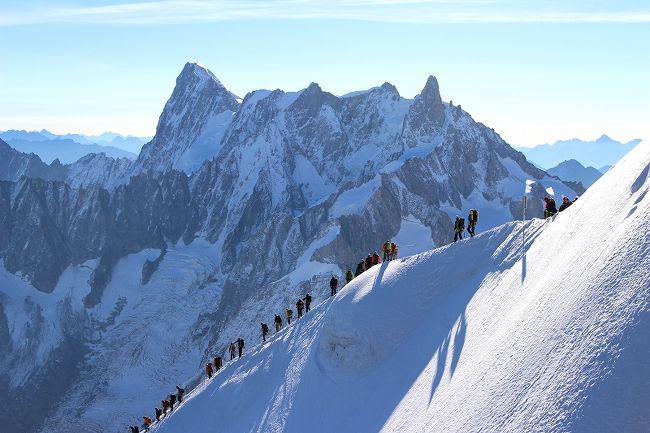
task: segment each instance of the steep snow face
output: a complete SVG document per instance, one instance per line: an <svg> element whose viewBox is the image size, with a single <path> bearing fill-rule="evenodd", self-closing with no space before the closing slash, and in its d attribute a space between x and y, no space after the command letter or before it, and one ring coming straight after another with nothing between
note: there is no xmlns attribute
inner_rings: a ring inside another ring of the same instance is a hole
<svg viewBox="0 0 650 433"><path fill-rule="evenodd" d="M650 348L646 343L650 337L650 268L646 265L650 252L646 223L650 213L650 145L638 147L591 187L576 203L553 219L509 223L465 241L374 267L355 279L338 294L271 339L269 343L249 349L242 359L231 363L210 382L203 381L180 408L156 426L156 432L333 432L379 431L384 432L480 432L484 431L605 432L644 432L650 430L650 368Z"/></svg>
<svg viewBox="0 0 650 433"><path fill-rule="evenodd" d="M228 91L212 73L197 63L187 63L176 81L176 86L160 117L154 138L148 143L144 145L136 163L136 173L150 170L161 172L174 168L190 173L199 168L204 161L218 154L222 137L231 120L232 113L236 111L239 104L235 95Z"/></svg>

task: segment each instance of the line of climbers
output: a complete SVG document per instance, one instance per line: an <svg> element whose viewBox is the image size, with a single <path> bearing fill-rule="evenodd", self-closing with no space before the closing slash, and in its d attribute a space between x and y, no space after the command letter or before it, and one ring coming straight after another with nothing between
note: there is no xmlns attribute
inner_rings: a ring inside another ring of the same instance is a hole
<svg viewBox="0 0 650 433"><path fill-rule="evenodd" d="M372 267L381 263L380 255L376 251L359 262L354 273L349 267L345 274L346 284L350 283L353 279ZM162 416L166 416L168 409L171 413L176 402L181 403L185 390L177 385L177 394L170 394L170 398L162 401L162 410L157 407L155 409L155 418L158 422ZM393 260L397 258L398 246L388 239L382 246L383 258L384 262ZM233 342L229 343L228 350L231 360L242 356L245 343L243 338L239 337ZM307 293L305 297L300 299L296 302L297 318L303 317L303 312L309 312L312 300L311 294ZM216 356L212 362L208 362L205 368L206 375L209 379L224 366L221 356ZM467 230L472 238L475 234L475 229L479 216L478 210L470 209L468 217L468 225ZM454 227L454 242L462 239L462 234L465 229L465 219L456 215ZM545 203L544 218L548 218L558 212L553 198L548 197L544 198ZM273 323L277 334L283 327L283 321L281 315L275 314ZM336 295L338 286L338 279L333 275L330 280L330 296ZM154 422L150 417L144 415L142 431L147 431ZM266 338L269 332L269 326L265 323L261 323L262 342L267 342ZM286 323L290 326L293 316L292 308L285 308ZM564 195L562 204L559 209L559 213L568 207L573 203ZM130 426L131 433L137 433L141 431L138 426ZM576 195L574 202L578 199Z"/></svg>
<svg viewBox="0 0 650 433"><path fill-rule="evenodd" d="M176 402L181 403L185 390L177 385L177 394L170 394L169 399L162 400L162 410L157 407L155 409L155 421L160 421L160 418L166 416L168 410L172 411ZM243 337L239 337L234 341L229 343L228 350L231 360L242 357L245 344ZM298 318L302 317L304 313L309 312L311 308L312 297L308 292L305 297L300 299L296 303L296 307L298 314ZM223 367L223 360L221 356L216 356L212 362L208 362L205 368L205 373L210 380L213 375ZM131 433L139 433L142 431L148 431L154 422L149 416L143 416L143 423L141 427L137 426L129 426ZM276 314L274 320L275 327L277 333L281 330L283 325L281 317ZM263 340L265 343L269 329L267 324L262 323L262 332ZM292 309L286 309L287 324L291 324L293 313Z"/></svg>
<svg viewBox="0 0 650 433"><path fill-rule="evenodd" d="M373 266L381 263L381 258L375 250L374 254L369 254L365 260L361 260L357 267L356 276L349 267L345 273L346 282L348 283L365 271L369 269ZM162 400L162 410L157 407L155 409L155 418L156 422L160 421L160 418L166 416L168 410L172 412L177 400L180 405L185 390L177 385L177 394L170 394L169 399ZM235 341L231 341L228 346L228 350L231 360L242 356L245 343L243 338L239 337ZM382 245L383 261L390 261L397 258L398 246L393 242L388 240ZM297 317L300 318L311 309L312 297L308 292L304 298L298 299L296 303ZM216 356L213 361L206 364L205 372L209 380L213 375L223 367L223 360L221 356ZM142 427L134 426L130 426L131 433L138 433L141 431L148 431L154 422L149 416L143 416L143 423ZM281 315L275 314L273 325L277 334L283 327L283 321ZM333 275L330 280L330 292L331 296L336 295L338 286L338 279ZM262 340L266 343L266 338L269 332L269 326L265 323L261 323ZM285 308L286 323L290 326L294 311L290 308Z"/></svg>
<svg viewBox="0 0 650 433"><path fill-rule="evenodd" d="M359 262L354 273L349 267L345 274L346 283L350 283L353 279L372 267L381 263L380 255L376 251ZM390 261L397 258L398 246L393 242L388 240L382 245L383 261ZM228 349L231 360L242 356L245 342L240 336L235 342L230 342ZM311 294L307 293L305 297L300 299L296 302L297 318L303 317L303 312L309 312L312 300ZM162 400L163 409L155 408L157 421L167 413L168 408L171 412L177 399L176 394L171 394L169 400ZM218 355L213 361L207 364L205 370L209 380L223 365L223 359ZM470 209L468 217L468 225L467 230L472 238L475 234L475 229L479 216L478 210ZM462 239L462 234L465 229L465 219L456 215L454 227L454 242ZM554 199L548 197L544 197L545 205L544 217L548 218L557 212ZM273 323L277 334L283 327L283 321L281 315L275 314ZM336 295L338 286L338 279L333 275L330 280L330 296ZM262 342L267 342L266 338L269 332L269 326L265 323L261 323ZM290 326L293 316L292 308L285 308L286 323ZM561 212L573 203L565 196L558 212ZM144 432L152 425L152 419L144 415ZM178 392L178 404L182 402L183 389L177 386ZM131 426L131 433L140 431L137 426Z"/></svg>
<svg viewBox="0 0 650 433"><path fill-rule="evenodd" d="M182 402L186 390L178 385L176 387L176 393L171 393L167 399L160 400L162 409L155 407L155 422L159 422L161 417L166 416L167 412L172 412L177 401L179 406ZM141 427L137 426L129 426L131 433L147 432L154 422L151 417L145 415L143 418L143 423Z"/></svg>
<svg viewBox="0 0 650 433"><path fill-rule="evenodd" d="M578 200L579 196L576 196L573 202L566 196L563 196L563 201L560 206L559 211L556 207L556 204L554 199L548 196L544 197L545 204L544 213L544 220L554 215L559 212L561 212L567 208L576 201Z"/></svg>
<svg viewBox="0 0 650 433"><path fill-rule="evenodd" d="M349 267L345 273L346 284L351 282L354 278L373 266L381 263L381 258L375 250L374 254L368 254L367 259L361 260L357 267L355 275ZM398 246L393 242L387 240L382 247L384 257L384 261L390 261L397 258ZM305 297L300 299L296 303L296 308L299 319L303 314L303 310L306 312L310 311L312 297L308 292ZM333 275L330 280L330 296L336 296L338 285L338 279ZM283 325L283 321L281 315L275 314L273 323L276 333L282 329ZM262 341L266 343L266 337L269 332L269 325L261 322ZM289 326L293 316L293 310L290 308L285 308L285 316Z"/></svg>
<svg viewBox="0 0 650 433"><path fill-rule="evenodd" d="M303 312L305 313L310 311L312 301L312 297L308 292L304 298L300 298L296 303L297 317L300 318L303 316ZM273 324L275 328L276 333L282 329L283 325L283 321L281 316L275 313ZM269 326L265 323L261 323L261 329L263 342L266 342L266 337L269 331ZM290 307L285 309L285 314L287 322L287 325L290 325L293 317L293 311Z"/></svg>
<svg viewBox="0 0 650 433"><path fill-rule="evenodd" d="M376 250L374 253L370 254L364 259L362 259L357 265L354 273L351 268L348 268L345 274L346 283L348 283L361 274L372 267L383 262ZM398 246L393 242L387 240L382 246L383 260L384 262L393 260L397 258L398 250ZM338 281L334 276L330 282L331 294L333 297L336 293L336 288Z"/></svg>

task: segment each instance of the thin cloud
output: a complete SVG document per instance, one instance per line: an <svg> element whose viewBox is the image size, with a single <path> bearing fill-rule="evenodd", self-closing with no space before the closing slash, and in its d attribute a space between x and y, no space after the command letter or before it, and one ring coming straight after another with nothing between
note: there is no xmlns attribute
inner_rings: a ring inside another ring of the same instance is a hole
<svg viewBox="0 0 650 433"><path fill-rule="evenodd" d="M229 21L253 19L274 20L325 19L348 20L394 23L597 23L650 23L650 7L645 10L592 11L586 10L549 10L548 4L535 2L523 3L504 0L344 0L333 4L327 1L287 0L246 1L230 0L207 1L203 0L163 0L149 2L127 3L88 7L58 7L0 13L0 26L11 26L50 23L72 23L150 25ZM556 9L566 8L565 3L559 2Z"/></svg>

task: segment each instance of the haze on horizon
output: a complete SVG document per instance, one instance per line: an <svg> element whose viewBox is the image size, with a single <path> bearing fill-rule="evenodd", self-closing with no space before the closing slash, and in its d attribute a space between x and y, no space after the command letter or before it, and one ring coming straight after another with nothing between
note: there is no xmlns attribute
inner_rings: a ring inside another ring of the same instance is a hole
<svg viewBox="0 0 650 433"><path fill-rule="evenodd" d="M184 1L56 0L48 2L7 0L0 7L0 53L4 66L0 72L0 130L20 129L93 134L110 131L139 136L153 136L157 120L184 62L198 60L212 71L228 89L241 97L251 91L264 88L297 91L316 81L326 91L339 95L391 82L405 98L418 95L430 73L438 78L443 99L463 106L474 118L493 128L512 146L529 146L569 138L595 139L604 133L620 141L650 137L650 59L644 53L650 52L650 4L642 1L584 1L516 2L512 0L423 1L413 0L343 0L334 7L326 1Z"/></svg>

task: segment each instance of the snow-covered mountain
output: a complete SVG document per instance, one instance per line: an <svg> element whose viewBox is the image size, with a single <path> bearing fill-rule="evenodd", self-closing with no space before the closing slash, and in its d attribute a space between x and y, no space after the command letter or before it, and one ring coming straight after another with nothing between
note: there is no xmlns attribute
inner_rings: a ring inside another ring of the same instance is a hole
<svg viewBox="0 0 650 433"><path fill-rule="evenodd" d="M142 148L135 167L138 172L150 170L163 172L173 168L190 173L196 171L204 161L212 159L219 153L222 136L228 127L239 104L235 95L228 91L212 73L198 63L187 63L177 79L175 88L160 117L154 138Z"/></svg>
<svg viewBox="0 0 650 433"><path fill-rule="evenodd" d="M632 140L626 143L619 142L610 138L606 135L603 135L597 139L592 141L584 141L579 139L563 140L558 141L553 144L543 144L532 147L521 147L516 149L523 153L529 160L542 167L547 168L556 166L564 161L573 159L578 161L584 166L602 167L608 165L613 165L642 140L638 139Z"/></svg>
<svg viewBox="0 0 650 433"><path fill-rule="evenodd" d="M59 180L65 177L58 168L58 162L50 165L45 164L36 154L27 154L17 151L0 138L0 180L16 180L23 176L46 179Z"/></svg>
<svg viewBox="0 0 650 433"><path fill-rule="evenodd" d="M0 288L0 386L0 397L13 403L0 411L0 424L24 432L111 431L152 404L238 334L254 341L260 320L309 291L321 299L332 273L340 274L389 238L397 240L401 254L415 254L452 241L452 218L473 208L480 210L479 232L519 218L527 180L533 180L527 215L542 215L541 199L546 193L574 196L575 191L530 164L491 129L474 121L467 112L442 101L436 78L430 76L419 96L407 100L389 83L361 93L338 98L313 83L300 92L257 90L239 102L209 71L197 64L186 64L160 118L156 135L132 165L95 155L73 169L68 167L63 178L14 177L0 184ZM141 402L124 407L123 401Z"/></svg>
<svg viewBox="0 0 650 433"><path fill-rule="evenodd" d="M186 401L152 429L156 433L319 432L586 432L619 432L640 433L650 431L650 345L650 268L646 265L650 253L647 220L650 215L650 144L636 148L569 208L551 221L510 222L471 239L373 267L343 288L341 292L262 344L255 337L241 358L230 362L210 381L199 368ZM150 405L135 403L144 414L151 413ZM135 418L123 420L125 425L137 422ZM270 321L272 310L263 318Z"/></svg>
<svg viewBox="0 0 650 433"><path fill-rule="evenodd" d="M601 177L603 173L594 167L585 167L576 160L569 160L563 162L556 166L547 170L549 174L556 176L565 181L570 181L579 182L586 188L590 187L593 183Z"/></svg>
<svg viewBox="0 0 650 433"><path fill-rule="evenodd" d="M57 159L64 164L72 163L85 156L92 153L103 153L112 158L120 158L135 159L138 155L130 151L126 150L122 147L127 147L138 152L145 139L130 136L126 137L114 134L89 137L76 134L57 135L45 130L39 132L33 131L29 132L16 130L0 132L0 139L4 140L13 148L24 153L33 153L37 155L48 164ZM99 141L90 141L94 139Z"/></svg>
<svg viewBox="0 0 650 433"><path fill-rule="evenodd" d="M113 158L101 153L97 154L91 153L70 164L62 164L57 158L49 164L44 163L35 153L26 154L16 150L0 139L0 180L11 181L17 181L23 176L33 179L39 179L62 182L72 187L77 188L84 186L100 185L109 188L128 182L130 174L133 170L134 161L126 158Z"/></svg>

